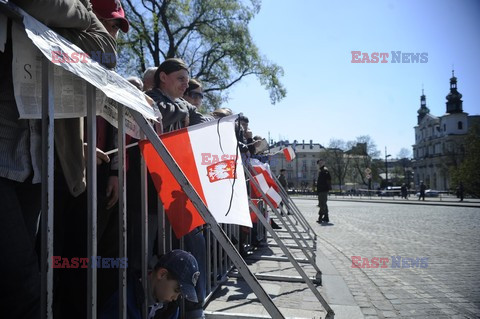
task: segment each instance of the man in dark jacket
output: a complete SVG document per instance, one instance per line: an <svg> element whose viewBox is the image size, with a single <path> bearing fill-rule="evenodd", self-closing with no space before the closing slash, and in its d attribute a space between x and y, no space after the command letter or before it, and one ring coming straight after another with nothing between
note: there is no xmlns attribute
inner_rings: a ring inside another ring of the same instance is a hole
<svg viewBox="0 0 480 319"><path fill-rule="evenodd" d="M287 182L285 174L286 169L285 171L285 169L281 169L280 172L280 176L279 174L278 179L280 183L285 190L287 190Z"/></svg>
<svg viewBox="0 0 480 319"><path fill-rule="evenodd" d="M318 199L319 203L318 206L320 207L319 212L319 216L317 222L320 223L329 223L328 208L327 203L329 190L331 190L331 176L328 170L325 166L325 163L323 159L316 161L319 168L317 183L317 187Z"/></svg>

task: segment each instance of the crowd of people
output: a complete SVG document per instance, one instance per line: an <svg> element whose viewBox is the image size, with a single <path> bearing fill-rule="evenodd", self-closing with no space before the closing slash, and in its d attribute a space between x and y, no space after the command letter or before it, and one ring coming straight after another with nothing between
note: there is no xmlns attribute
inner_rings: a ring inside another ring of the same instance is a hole
<svg viewBox="0 0 480 319"><path fill-rule="evenodd" d="M15 21L7 19L7 36L4 49L0 53L0 77L2 81L0 88L0 198L3 204L0 210L0 252L3 256L0 271L4 275L3 288L0 294L0 316L7 318L40 318L40 264L46 261L40 259L40 230L38 225L41 214L41 174L42 162L41 121L36 119L20 119L15 99L12 71L12 27ZM180 250L178 241L173 243L173 250L156 257L157 213L161 205L150 175L148 179L148 257L150 265L148 282L141 282L141 234L140 152L138 146L128 148L126 161L127 177L127 251L128 261L127 282L128 318L141 318L142 296L145 287L149 303L149 318L178 318L180 296L186 300L185 319L204 318L203 308L206 292L206 247L205 235L202 226L184 237L184 250ZM87 257L87 207L84 118L55 119L54 132L54 256L70 259ZM129 30L129 25L119 0L76 0L38 1L12 0L12 2L86 52L99 52L116 55L118 34ZM188 66L180 58L168 58L157 67L148 68L141 79L134 76L126 79L139 90L152 107L158 111L159 117L154 127L158 135L234 114L230 108L220 108L208 113L201 113L205 90L200 80L191 78ZM118 160L116 155L106 155L106 151L117 148L117 129L101 117L97 117L97 206L98 256L115 258L119 256L119 230L118 201L119 195ZM83 268L72 269L59 267L54 273L53 313L55 318L87 318L87 270ZM98 268L98 318L118 318L118 269L106 269ZM250 120L242 114L236 122L236 133L241 154L245 159L258 153L261 137L253 135L248 125ZM115 59L104 62L105 68L114 69L117 63ZM127 136L127 143L135 143L135 139Z"/></svg>

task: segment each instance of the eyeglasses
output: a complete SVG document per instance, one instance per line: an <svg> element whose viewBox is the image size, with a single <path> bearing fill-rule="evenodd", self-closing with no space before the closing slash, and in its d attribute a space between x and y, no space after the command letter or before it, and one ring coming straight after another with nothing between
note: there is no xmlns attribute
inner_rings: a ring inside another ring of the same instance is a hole
<svg viewBox="0 0 480 319"><path fill-rule="evenodd" d="M193 99L203 99L204 95L202 93L193 91L189 91L187 95Z"/></svg>

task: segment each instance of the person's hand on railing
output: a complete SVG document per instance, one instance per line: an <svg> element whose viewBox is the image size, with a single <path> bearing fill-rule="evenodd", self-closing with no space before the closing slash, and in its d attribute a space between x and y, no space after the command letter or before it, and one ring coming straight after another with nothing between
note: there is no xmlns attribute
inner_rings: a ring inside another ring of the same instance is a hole
<svg viewBox="0 0 480 319"><path fill-rule="evenodd" d="M144 97L147 102L150 106L153 106L155 102L154 101L153 99L144 93Z"/></svg>
<svg viewBox="0 0 480 319"><path fill-rule="evenodd" d="M110 159L108 155L104 152L98 148L96 148L96 162L97 166L101 165L103 163L109 163L110 161ZM88 147L87 143L84 143L84 150L85 158L88 158Z"/></svg>
<svg viewBox="0 0 480 319"><path fill-rule="evenodd" d="M119 188L118 177L119 176L113 175L109 177L106 190L106 195L108 200L107 202L106 209L110 209L111 208L115 205L118 200L119 196Z"/></svg>
<svg viewBox="0 0 480 319"><path fill-rule="evenodd" d="M253 138L253 133L248 127L247 130L245 132L245 138L248 139Z"/></svg>

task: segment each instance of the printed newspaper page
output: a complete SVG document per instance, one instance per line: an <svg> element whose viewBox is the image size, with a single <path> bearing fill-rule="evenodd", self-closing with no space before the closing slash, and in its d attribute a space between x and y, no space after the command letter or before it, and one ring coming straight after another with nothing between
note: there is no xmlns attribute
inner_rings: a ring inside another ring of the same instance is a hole
<svg viewBox="0 0 480 319"><path fill-rule="evenodd" d="M21 10L24 18L25 31L21 25L14 23L12 27L12 34L15 40L13 50L14 57L13 70L15 97L21 118L41 118L41 64L42 54L51 61L58 60L58 52L62 55L81 57L81 62L77 63L54 63L55 118L86 116L86 81L97 87L97 114L105 116L107 120L116 126L116 117L107 118L117 113L111 111L112 106L116 108L115 103L105 103L105 95L114 101L139 112L148 119L156 119L157 115L145 100L142 92L113 71L107 69L91 58L80 49ZM139 132L138 128L134 127L134 122L131 118L127 121L130 133Z"/></svg>

